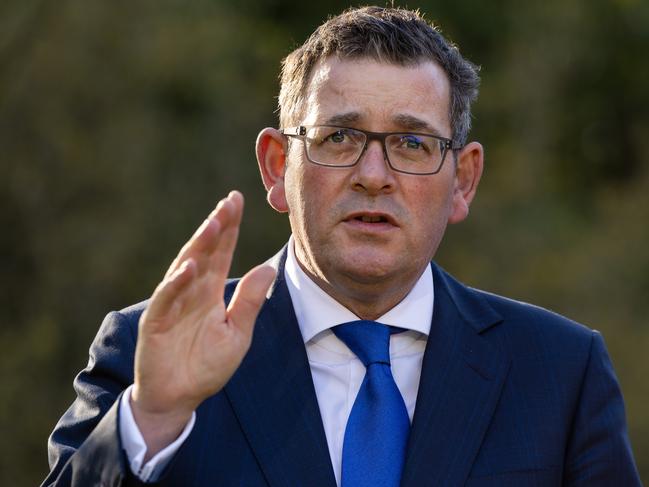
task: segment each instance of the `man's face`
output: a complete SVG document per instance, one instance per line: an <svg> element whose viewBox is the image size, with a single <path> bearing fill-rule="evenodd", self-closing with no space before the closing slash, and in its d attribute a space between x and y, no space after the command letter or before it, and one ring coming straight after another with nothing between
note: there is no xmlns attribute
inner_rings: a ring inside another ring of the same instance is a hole
<svg viewBox="0 0 649 487"><path fill-rule="evenodd" d="M435 254L449 220L453 220L456 183L453 155L449 153L440 172L434 175L412 175L395 172L387 164L380 142L372 140L356 167L334 168L315 165L307 160L302 141L292 139L287 155L284 186L297 257L301 265L322 288L340 301L371 299L387 291L406 294ZM446 75L437 64L428 61L409 68L367 60L343 60L331 58L318 64L314 69L301 125L337 125L377 132L404 131L428 133L450 138L449 105L449 83Z"/></svg>

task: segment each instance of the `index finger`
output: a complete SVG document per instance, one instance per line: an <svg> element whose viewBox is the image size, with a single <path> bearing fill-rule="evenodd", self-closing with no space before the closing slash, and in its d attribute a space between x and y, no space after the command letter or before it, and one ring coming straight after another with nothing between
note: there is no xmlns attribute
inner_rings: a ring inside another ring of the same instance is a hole
<svg viewBox="0 0 649 487"><path fill-rule="evenodd" d="M198 273L204 273L207 266L212 267L210 256L217 248L221 240L225 238L232 254L238 232L238 228L241 218L243 203L243 196L237 191L233 191L225 198L220 200L216 207L181 249L169 268L165 276L169 276L185 261L190 258L196 260ZM224 261L227 266L226 275L229 270L230 259ZM234 242L232 242L232 229L234 229Z"/></svg>

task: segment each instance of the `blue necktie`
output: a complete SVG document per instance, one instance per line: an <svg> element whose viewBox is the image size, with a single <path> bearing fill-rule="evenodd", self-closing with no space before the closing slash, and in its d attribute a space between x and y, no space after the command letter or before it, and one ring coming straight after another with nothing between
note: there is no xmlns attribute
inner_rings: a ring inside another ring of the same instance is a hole
<svg viewBox="0 0 649 487"><path fill-rule="evenodd" d="M394 380L390 367L389 346L391 330L388 326L373 321L359 320L336 326L333 330L337 337L342 340L366 367L366 374L352 408L345 430L342 459L342 487L399 487L405 458L405 453L410 427L408 413L403 399Z"/></svg>

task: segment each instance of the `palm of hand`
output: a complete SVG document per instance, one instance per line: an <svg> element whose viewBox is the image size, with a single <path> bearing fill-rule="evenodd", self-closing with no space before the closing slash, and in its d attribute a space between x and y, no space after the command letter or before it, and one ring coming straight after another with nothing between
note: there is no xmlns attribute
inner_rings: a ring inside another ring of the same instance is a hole
<svg viewBox="0 0 649 487"><path fill-rule="evenodd" d="M140 320L140 329L135 362L135 385L132 397L139 414L187 416L207 397L219 391L237 369L250 345L254 321L274 275L274 270L267 266L258 266L246 274L237 287L229 307L225 307L223 292L236 242L243 206L243 199L238 192L223 200L183 248L152 296L150 304Z"/></svg>

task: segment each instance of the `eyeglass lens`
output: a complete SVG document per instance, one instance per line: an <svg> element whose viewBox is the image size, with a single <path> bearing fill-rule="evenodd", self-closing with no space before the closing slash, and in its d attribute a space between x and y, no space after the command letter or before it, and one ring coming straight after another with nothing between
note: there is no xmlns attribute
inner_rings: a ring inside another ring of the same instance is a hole
<svg viewBox="0 0 649 487"><path fill-rule="evenodd" d="M307 155L313 162L326 165L339 166L346 166L355 164L366 144L367 135L360 131L347 128L319 126L308 128L305 137ZM444 142L432 136L404 133L395 133L385 137L385 147L390 163L395 169L415 173L426 173L436 171L442 162L444 154Z"/></svg>

